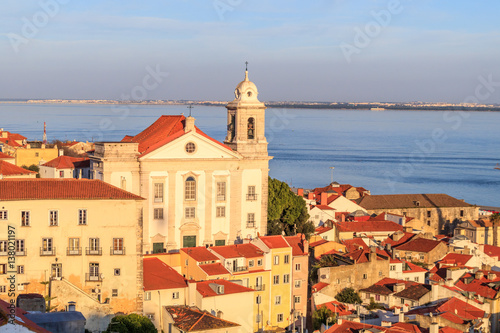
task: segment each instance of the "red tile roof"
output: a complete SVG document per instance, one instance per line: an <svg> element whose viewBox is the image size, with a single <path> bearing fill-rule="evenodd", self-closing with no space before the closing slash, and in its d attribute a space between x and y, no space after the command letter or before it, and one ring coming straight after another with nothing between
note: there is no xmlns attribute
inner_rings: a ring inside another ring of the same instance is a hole
<svg viewBox="0 0 500 333"><path fill-rule="evenodd" d="M15 325L11 326L8 322L11 308L10 310L9 305L11 304L3 300L0 300L0 332L12 332L10 331L18 332L26 332L27 328L30 332L43 333L49 333L51 332L39 326L31 320L25 317L26 311L22 310L21 308L15 307L15 320L14 318ZM19 326L26 328L24 330L21 330ZM18 326L19 331L14 328Z"/></svg>
<svg viewBox="0 0 500 333"><path fill-rule="evenodd" d="M171 267L157 258L152 257L150 258L143 258L143 277L144 291L167 289L172 289L183 288L187 287L185 279L176 271Z"/></svg>
<svg viewBox="0 0 500 333"><path fill-rule="evenodd" d="M366 209L389 209L412 208L427 208L450 207L470 207L473 206L460 200L452 197L446 194L397 194L395 195L372 195L364 196L356 200L356 203Z"/></svg>
<svg viewBox="0 0 500 333"><path fill-rule="evenodd" d="M500 259L500 247L491 245L484 245L484 253L489 256L492 257L496 257Z"/></svg>
<svg viewBox="0 0 500 333"><path fill-rule="evenodd" d="M201 246L199 247L182 248L181 251L182 251L189 255L190 257L199 262L215 261L219 261L219 258L209 251L206 247Z"/></svg>
<svg viewBox="0 0 500 333"><path fill-rule="evenodd" d="M312 206L311 209L313 208L317 208L321 210L335 210L335 209L327 205L314 205L316 206Z"/></svg>
<svg viewBox="0 0 500 333"><path fill-rule="evenodd" d="M74 200L76 199L89 200L110 199L115 200L144 200L143 198L99 180L77 179L5 179L0 181L0 200L50 200L59 199Z"/></svg>
<svg viewBox="0 0 500 333"><path fill-rule="evenodd" d="M339 302L335 301L330 301L332 302L323 303L316 306L316 310L320 308L325 307L330 310L338 316L341 316L350 315L354 312L349 311L345 305Z"/></svg>
<svg viewBox="0 0 500 333"><path fill-rule="evenodd" d="M302 234L298 234L294 236L286 236L285 238L287 242L292 248L292 256L301 256L308 255L308 249L303 248L305 247L304 242L307 242L303 236Z"/></svg>
<svg viewBox="0 0 500 333"><path fill-rule="evenodd" d="M397 250L406 251L418 252L427 253L431 251L440 244L441 244L441 242L434 240L427 239L421 238L417 238L396 247L395 247Z"/></svg>
<svg viewBox="0 0 500 333"><path fill-rule="evenodd" d="M389 244L393 247L395 247L404 243L416 236L417 235L413 233L403 232L402 231L403 235L399 240L395 240L397 235L399 235L399 233L394 234L389 236L388 238L384 240L383 245Z"/></svg>
<svg viewBox="0 0 500 333"><path fill-rule="evenodd" d="M425 314L429 313L438 314L451 321L455 323L461 324L465 321L469 321L475 319L481 319L484 317L485 311L482 310L469 303L467 303L457 298L451 296L451 298L444 300L426 307L413 309L406 313L408 315L421 314Z"/></svg>
<svg viewBox="0 0 500 333"><path fill-rule="evenodd" d="M8 176L27 175L32 174L36 174L36 172L24 169L6 161L0 160L0 175Z"/></svg>
<svg viewBox="0 0 500 333"><path fill-rule="evenodd" d="M243 257L246 258L250 258L263 257L264 252L254 245L249 243L244 244L239 244L220 246L215 246L210 248L211 251L215 252L223 257L227 259L232 258L239 258Z"/></svg>
<svg viewBox="0 0 500 333"><path fill-rule="evenodd" d="M199 265L200 270L201 269L209 276L219 275L230 274L230 272L220 263L214 263L210 264L205 264Z"/></svg>
<svg viewBox="0 0 500 333"><path fill-rule="evenodd" d="M440 328L438 333L463 333L463 331L461 331L461 330L449 327L444 327Z"/></svg>
<svg viewBox="0 0 500 333"><path fill-rule="evenodd" d="M329 231L333 229L332 227L320 226L315 229L315 233L316 235L320 235L321 234Z"/></svg>
<svg viewBox="0 0 500 333"><path fill-rule="evenodd" d="M258 238L263 241L265 245L271 249L276 248L283 248L290 247L283 236L279 235L276 235L272 236L262 236Z"/></svg>
<svg viewBox="0 0 500 333"><path fill-rule="evenodd" d="M351 239L341 240L341 241L346 247L347 252L352 252L357 250L362 249L368 250L370 248L368 246L362 238L357 237Z"/></svg>
<svg viewBox="0 0 500 333"><path fill-rule="evenodd" d="M196 282L196 289L202 297L207 297L220 296L239 293L250 292L254 292L254 290L236 283L222 279L218 279L216 280L211 280ZM225 287L223 293L219 294L210 287L210 284L215 284L220 285Z"/></svg>
<svg viewBox="0 0 500 333"><path fill-rule="evenodd" d="M42 165L43 166L55 168L60 169L74 169L75 167L74 163L76 162L80 162L86 160L86 158L81 158L66 156L60 156Z"/></svg>
<svg viewBox="0 0 500 333"><path fill-rule="evenodd" d="M403 227L395 222L389 221L366 221L364 222L334 222L340 232L355 232L359 233L372 232L391 232L402 231Z"/></svg>
<svg viewBox="0 0 500 333"><path fill-rule="evenodd" d="M329 285L328 283L321 282L314 284L312 287L312 292L315 293L313 292L318 292Z"/></svg>
<svg viewBox="0 0 500 333"><path fill-rule="evenodd" d="M419 272L428 272L428 270L420 266L414 264L408 261L404 260L401 261L405 264L407 265L403 265L403 272L407 272L405 273L412 272L414 273ZM405 269L406 267L406 271Z"/></svg>
<svg viewBox="0 0 500 333"><path fill-rule="evenodd" d="M174 326L185 332L205 332L213 330L240 326L241 325L218 318L205 311L202 311L196 307L178 306L165 306L165 308L172 318L174 322Z"/></svg>
<svg viewBox="0 0 500 333"><path fill-rule="evenodd" d="M364 330L376 330L377 332L392 333L414 332L418 333L422 332L417 326L409 323L398 323L390 327L385 327L373 325L368 324L364 323L343 320L341 324L335 324L323 333L348 333L361 332Z"/></svg>
<svg viewBox="0 0 500 333"><path fill-rule="evenodd" d="M330 242L324 239L320 239L322 240L319 240L315 242L310 243L309 246L310 248L314 248L314 247Z"/></svg>
<svg viewBox="0 0 500 333"><path fill-rule="evenodd" d="M475 278L475 274L466 273L456 282L455 286L465 291L472 292L478 295L491 299L495 298L498 292L498 288L497 283L494 283L492 286L488 285L492 282L498 282L500 281L500 272L479 270L481 274L480 278L478 279ZM493 273L493 278L491 279L488 278L488 273ZM468 284L466 279L470 279L471 280Z"/></svg>
<svg viewBox="0 0 500 333"><path fill-rule="evenodd" d="M455 265L466 265L469 260L474 256L470 255L454 253L449 253L439 261L440 264Z"/></svg>
<svg viewBox="0 0 500 333"><path fill-rule="evenodd" d="M140 133L134 136L125 136L122 140L122 142L134 142L139 143L139 153L143 156L186 134L184 128L186 118L182 115L177 116L169 115L163 115L147 128ZM224 148L231 151L231 148L210 137L195 126L195 132L212 141Z"/></svg>
<svg viewBox="0 0 500 333"><path fill-rule="evenodd" d="M3 159L13 159L15 158L11 156L4 153L0 151L0 160Z"/></svg>

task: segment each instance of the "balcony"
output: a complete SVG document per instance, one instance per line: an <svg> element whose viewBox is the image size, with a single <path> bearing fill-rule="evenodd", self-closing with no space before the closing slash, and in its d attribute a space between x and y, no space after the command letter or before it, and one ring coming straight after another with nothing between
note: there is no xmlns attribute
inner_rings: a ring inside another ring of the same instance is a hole
<svg viewBox="0 0 500 333"><path fill-rule="evenodd" d="M98 273L86 273L85 277L87 282L102 282L102 274Z"/></svg>
<svg viewBox="0 0 500 333"><path fill-rule="evenodd" d="M256 225L255 221L247 221L246 225L248 229L249 228L255 228L256 226Z"/></svg>
<svg viewBox="0 0 500 333"><path fill-rule="evenodd" d="M246 196L246 200L249 201L256 201L257 199L257 194L247 194Z"/></svg>
<svg viewBox="0 0 500 333"><path fill-rule="evenodd" d="M125 247L117 248L111 247L110 250L110 254L113 255L125 255Z"/></svg>
<svg viewBox="0 0 500 333"><path fill-rule="evenodd" d="M82 255L82 248L80 247L68 247L67 250L67 255L70 256L75 256Z"/></svg>
<svg viewBox="0 0 500 333"><path fill-rule="evenodd" d="M234 268L233 267L232 272L237 272L248 271L248 266L238 266Z"/></svg>
<svg viewBox="0 0 500 333"><path fill-rule="evenodd" d="M40 256L55 256L56 254L56 249L55 247L51 248L45 248L41 247L40 250Z"/></svg>
<svg viewBox="0 0 500 333"><path fill-rule="evenodd" d="M102 255L102 248L100 247L90 247L92 248L87 247L86 250L86 255Z"/></svg>
<svg viewBox="0 0 500 333"><path fill-rule="evenodd" d="M258 285L250 287L250 288L255 290L256 291L265 291L265 285L263 284L259 285Z"/></svg>

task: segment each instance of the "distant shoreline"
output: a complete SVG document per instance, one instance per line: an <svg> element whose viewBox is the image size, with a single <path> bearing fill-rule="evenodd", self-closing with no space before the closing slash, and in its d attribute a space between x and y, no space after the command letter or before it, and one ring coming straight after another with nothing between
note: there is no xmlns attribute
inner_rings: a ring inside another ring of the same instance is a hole
<svg viewBox="0 0 500 333"><path fill-rule="evenodd" d="M334 110L370 110L378 112L389 111L471 111L494 112L500 112L500 105L472 104L431 103L349 103L327 102L279 102L271 101L269 102L264 102L268 108L292 108L311 109ZM83 104L96 105L190 105L215 106L219 107L227 105L228 101L199 101L177 100L157 100L135 101L101 100L67 100L52 99L48 100L0 100L0 104L28 104L32 105L41 104L79 105Z"/></svg>

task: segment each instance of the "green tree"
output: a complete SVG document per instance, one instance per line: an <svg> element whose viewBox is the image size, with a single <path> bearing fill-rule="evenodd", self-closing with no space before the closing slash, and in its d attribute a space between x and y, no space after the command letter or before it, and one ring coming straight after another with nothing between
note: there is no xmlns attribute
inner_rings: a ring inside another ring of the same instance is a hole
<svg viewBox="0 0 500 333"><path fill-rule="evenodd" d="M36 178L40 178L39 171L39 166L38 166L34 164L30 165L29 167L25 165L22 165L21 167L27 170L33 171L37 173Z"/></svg>
<svg viewBox="0 0 500 333"><path fill-rule="evenodd" d="M320 260L315 262L311 267L309 276L312 281L315 282L317 281L317 276L319 268L326 267L333 267L338 266L338 265L337 261L333 255L329 254L321 256Z"/></svg>
<svg viewBox="0 0 500 333"><path fill-rule="evenodd" d="M327 320L329 325L335 324L336 320L336 314L334 314L331 310L324 306L313 312L312 316L314 329L316 330L320 329L322 324L327 324Z"/></svg>
<svg viewBox="0 0 500 333"><path fill-rule="evenodd" d="M353 304L357 304L362 302L360 297L358 293L352 288L344 288L343 290L338 293L335 297L339 302Z"/></svg>
<svg viewBox="0 0 500 333"><path fill-rule="evenodd" d="M308 222L309 217L305 201L303 198L294 194L286 183L269 177L268 221L268 234L273 235L279 235L284 233L286 235L294 235L297 233L303 233L308 239L314 231L314 226L312 222Z"/></svg>
<svg viewBox="0 0 500 333"><path fill-rule="evenodd" d="M116 316L112 318L106 332L129 333L158 333L154 325L151 320L144 316L137 314L133 313L128 315L122 315Z"/></svg>
<svg viewBox="0 0 500 333"><path fill-rule="evenodd" d="M368 310L383 309L384 309L384 306L382 304L375 302L374 298L372 297L371 296L370 301L369 305L365 308Z"/></svg>

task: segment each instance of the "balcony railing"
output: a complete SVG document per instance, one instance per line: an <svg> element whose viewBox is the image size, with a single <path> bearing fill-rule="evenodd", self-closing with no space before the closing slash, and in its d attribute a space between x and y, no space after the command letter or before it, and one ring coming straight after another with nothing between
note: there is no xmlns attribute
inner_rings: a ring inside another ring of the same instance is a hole
<svg viewBox="0 0 500 333"><path fill-rule="evenodd" d="M86 276L86 281L93 282L102 282L102 274L100 273L86 273L85 278Z"/></svg>
<svg viewBox="0 0 500 333"><path fill-rule="evenodd" d="M237 266L237 267L232 269L233 272L237 272L248 271L248 266Z"/></svg>
<svg viewBox="0 0 500 333"><path fill-rule="evenodd" d="M224 195L217 195L217 201L226 201L226 196Z"/></svg>
<svg viewBox="0 0 500 333"><path fill-rule="evenodd" d="M69 256L73 256L82 255L82 248L80 247L68 247L67 250L67 255Z"/></svg>
<svg viewBox="0 0 500 333"><path fill-rule="evenodd" d="M22 249L24 250L16 250L16 256L26 256L27 254L27 253L26 249Z"/></svg>
<svg viewBox="0 0 500 333"><path fill-rule="evenodd" d="M255 228L255 221L247 221L247 228Z"/></svg>
<svg viewBox="0 0 500 333"><path fill-rule="evenodd" d="M55 247L51 248L45 248L41 247L40 250L40 256L55 256L56 254L56 249Z"/></svg>
<svg viewBox="0 0 500 333"><path fill-rule="evenodd" d="M255 290L258 291L264 291L265 289L265 285L263 284L259 285L258 285L250 287L250 288Z"/></svg>
<svg viewBox="0 0 500 333"><path fill-rule="evenodd" d="M120 248L116 248L112 247L110 249L110 254L113 255L125 255L125 247Z"/></svg>
<svg viewBox="0 0 500 333"><path fill-rule="evenodd" d="M246 200L249 201L256 201L257 199L257 194L247 194L246 196Z"/></svg>
<svg viewBox="0 0 500 333"><path fill-rule="evenodd" d="M92 248L87 247L86 250L86 255L102 255L102 248L100 247L90 247Z"/></svg>

